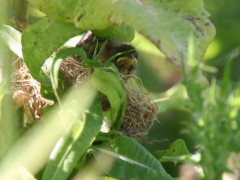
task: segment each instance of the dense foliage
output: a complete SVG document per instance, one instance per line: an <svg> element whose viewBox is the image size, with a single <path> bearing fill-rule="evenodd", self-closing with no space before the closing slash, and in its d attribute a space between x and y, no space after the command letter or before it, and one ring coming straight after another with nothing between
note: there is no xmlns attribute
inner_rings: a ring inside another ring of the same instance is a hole
<svg viewBox="0 0 240 180"><path fill-rule="evenodd" d="M45 108L44 117L27 128L18 128L16 121L11 98L7 97L10 82L9 78L5 78L1 86L1 106L5 105L9 107L5 113L1 112L1 159L0 178L5 179L15 179L21 174L24 178L51 179L86 178L95 179L99 178L136 179L175 179L166 172L162 164L166 162L190 163L196 169L195 176L205 179L220 179L229 168L236 169L226 165L227 160L233 161L232 156L240 150L237 141L240 134L237 130L239 126L239 104L238 100L239 86L231 83L231 59L224 70L223 79L219 82L206 73L216 70L200 61L215 34L215 29L208 17L208 13L204 8L202 0L184 1L159 1L153 0L131 1L117 0L88 1L80 0L74 1L52 0L29 0L29 6L42 15L34 19L32 24L23 29L22 33L7 25L1 24L1 40L19 57L23 59L32 76L41 83L43 96L55 101L54 108ZM66 48L54 54L53 53L71 38L82 34L89 30L101 37L121 42L130 42L141 34L157 47L166 57L170 61L177 65L182 70L182 80L172 89L161 94L154 94L158 98L167 96L170 100L159 104L161 112L177 107L191 114L191 121L187 123L187 133L192 135L192 139L198 150L190 153L182 139L175 140L167 149L148 150L136 139L123 135L120 128L127 105L127 94L120 74L110 59L105 63L98 62L102 51L96 52L91 59L86 57L86 52L80 48ZM72 88L64 88L64 83L59 73L60 64L63 60L72 55L81 56L84 68L93 69L89 79L82 85ZM110 108L104 113L100 100L105 95L110 103ZM105 121L112 129L107 132L102 132L102 125ZM7 70L4 77L10 76ZM10 65L6 65L7 69L11 69Z"/></svg>

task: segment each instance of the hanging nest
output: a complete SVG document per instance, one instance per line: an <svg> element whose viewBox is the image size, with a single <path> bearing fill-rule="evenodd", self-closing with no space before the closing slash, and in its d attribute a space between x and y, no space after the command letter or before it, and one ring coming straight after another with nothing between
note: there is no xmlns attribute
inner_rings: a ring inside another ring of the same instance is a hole
<svg viewBox="0 0 240 180"><path fill-rule="evenodd" d="M127 99L127 108L124 116L122 125L121 130L125 135L136 138L146 135L149 129L152 125L157 116L158 110L156 106L151 102L149 93L145 91L142 84L137 82L141 82L137 77L133 76L122 76L121 79L124 85L126 91ZM20 68L14 72L13 79L14 84L13 89L13 96L17 103L17 108L23 108L28 115L28 119L24 124L26 125L31 123L42 118L43 114L43 109L48 105L54 104L54 102L46 99L41 96L40 92L41 86L39 82L32 77L23 61L19 59L20 63ZM77 61L75 57L71 56L63 61L60 66L60 71L65 81L70 85L78 84L83 83L86 78L91 74L91 70L87 68L82 67L81 61Z"/></svg>
<svg viewBox="0 0 240 180"><path fill-rule="evenodd" d="M152 125L156 118L158 111L158 107L151 102L149 93L145 91L143 86L140 80L135 76L122 76L121 79L124 85L126 91L127 99L127 108L125 112L122 125L121 130L125 135L136 138L146 135L149 129ZM80 61L76 61L74 57L69 57L63 61L60 67L60 71L62 74L65 80L68 84L73 85L76 83L82 83L84 79L86 79L91 73L89 69L83 68ZM110 106L104 95L102 105L107 103L109 107ZM139 82L138 85L133 85L137 83L135 82ZM104 106L103 109L104 111Z"/></svg>
<svg viewBox="0 0 240 180"><path fill-rule="evenodd" d="M149 93L145 91L140 80L136 77L133 76L133 79L129 79L128 81L123 81L124 83L125 88L127 96L127 108L124 115L123 122L121 128L121 130L125 135L136 138L140 137L145 136L152 125L153 123L157 118L158 109L156 105L151 102ZM137 86L136 84L136 80L140 82Z"/></svg>
<svg viewBox="0 0 240 180"><path fill-rule="evenodd" d="M25 126L42 118L43 114L43 110L46 106L55 104L54 103L54 102L50 100L43 98L40 92L41 88L41 84L33 78L28 69L21 58L18 59L19 69L15 70L12 76L12 82L13 84L11 90L13 93L13 98L15 99L17 106L17 108L23 108L25 113L27 114L27 117L23 123L24 127Z"/></svg>

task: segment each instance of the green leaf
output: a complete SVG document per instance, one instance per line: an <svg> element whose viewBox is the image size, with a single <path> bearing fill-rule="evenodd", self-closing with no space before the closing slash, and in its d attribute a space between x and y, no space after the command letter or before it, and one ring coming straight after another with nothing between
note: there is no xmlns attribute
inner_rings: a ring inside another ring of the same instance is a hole
<svg viewBox="0 0 240 180"><path fill-rule="evenodd" d="M10 49L13 52L18 56L22 58L23 57L22 54L21 35L22 36L21 32L18 31L12 27L7 25L2 25L0 31L0 37L3 41Z"/></svg>
<svg viewBox="0 0 240 180"><path fill-rule="evenodd" d="M233 67L232 68L233 64L233 61L230 59L229 59L226 64L224 69L223 78L222 82L221 83L222 92L223 96L226 96L226 99L229 95L229 91L232 85L231 79L231 75Z"/></svg>
<svg viewBox="0 0 240 180"><path fill-rule="evenodd" d="M83 33L83 31L77 28L72 24L64 22L50 20L44 17L43 19L30 26L23 32L22 37L23 54L24 60L26 64L34 78L40 81L44 82L45 81L39 77L40 70L46 59L50 57L53 52L62 45L70 38Z"/></svg>
<svg viewBox="0 0 240 180"><path fill-rule="evenodd" d="M202 57L206 50L208 45L212 40L215 34L215 29L214 27L208 18L209 14L204 10L203 0L173 0L169 1L143 0L139 1L113 0L103 0L99 1L91 0L73 0L69 1L61 0L30 0L31 3L38 8L48 16L52 18L68 22L74 23L76 27L87 30L102 30L112 26L113 25L122 25L133 28L146 37L151 41L165 54L168 59L178 65L180 65L182 61L186 61L188 58L188 46L189 39L192 35L195 47L195 57L198 61ZM107 30L105 36L112 35ZM124 36L120 32L119 36ZM127 37L127 33L123 32Z"/></svg>
<svg viewBox="0 0 240 180"><path fill-rule="evenodd" d="M99 68L95 68L94 71L91 76L91 84L97 88L101 93L107 96L109 102L111 107L110 106L108 121L109 125L113 125L117 129L120 127L126 107L127 102L126 98L126 94L123 87L119 76L113 72L109 72L103 69Z"/></svg>
<svg viewBox="0 0 240 180"><path fill-rule="evenodd" d="M59 145L55 146L55 148L52 153L50 157L51 158L47 165L43 175L43 180L62 180L66 179L70 174L78 161L88 149L97 135L100 130L101 125L103 120L103 116L100 103L99 104L96 100L91 106L88 112L85 112L85 116L83 117L83 121L78 121L78 123L74 125L74 129L69 137L68 135L59 147Z"/></svg>
<svg viewBox="0 0 240 180"><path fill-rule="evenodd" d="M171 144L167 150L163 151L164 150L159 150L152 153L154 156L162 162L170 161L173 162L183 162L190 161L191 158L190 157L191 155L187 148L185 143L182 139L178 139Z"/></svg>
<svg viewBox="0 0 240 180"><path fill-rule="evenodd" d="M35 174L43 168L47 161L52 150L56 145L60 138L64 136L65 132L72 127L72 125L76 123L84 114L84 111L88 109L96 97L96 89L87 82L80 86L74 87L69 90L63 101L63 105L61 109L57 106L46 114L43 119L34 124L34 126L29 128L26 133L23 134L9 150L0 163L0 179L19 179L19 167L27 170L32 173ZM90 136L95 132L95 126L98 121L97 119L93 119L95 120L90 120L88 127L92 127L91 132L87 127L89 134L88 134L83 130L81 135L83 146L84 149L88 144ZM80 154L85 150L81 149ZM82 137L84 133L85 137Z"/></svg>
<svg viewBox="0 0 240 180"><path fill-rule="evenodd" d="M94 158L95 156L97 161L98 159L97 157L100 152L100 155L103 154L107 157L113 158L113 162L110 169L106 173L110 176L115 178L127 180L130 179L146 180L147 179L159 179L170 180L175 179L169 176L162 166L160 162L156 159L142 146L138 142L131 138L123 136L118 136L111 144L111 148L109 149L94 148L93 152ZM100 165L104 162L99 162Z"/></svg>
<svg viewBox="0 0 240 180"><path fill-rule="evenodd" d="M93 30L93 33L101 37L106 38L113 40L122 42L131 41L133 40L135 35L135 31L132 27L124 25L113 25L104 29L98 30Z"/></svg>
<svg viewBox="0 0 240 180"><path fill-rule="evenodd" d="M113 138L115 138L121 135L122 137L123 133L121 131L111 130L110 130L106 133L100 132L97 137L96 136L95 142L100 141L111 142Z"/></svg>
<svg viewBox="0 0 240 180"><path fill-rule="evenodd" d="M98 50L98 43L97 41L97 45L94 51L93 58L93 60L98 61L102 53L105 48L107 43L108 43L108 39L106 40L105 40L97 53L96 52L97 48Z"/></svg>

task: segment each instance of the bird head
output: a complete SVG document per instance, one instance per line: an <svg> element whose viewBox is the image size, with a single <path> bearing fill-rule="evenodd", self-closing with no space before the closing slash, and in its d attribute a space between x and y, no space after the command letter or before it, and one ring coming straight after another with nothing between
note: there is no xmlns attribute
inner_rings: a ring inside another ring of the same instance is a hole
<svg viewBox="0 0 240 180"><path fill-rule="evenodd" d="M112 61L118 69L120 73L121 73L124 75L129 75L133 73L136 68L137 64L137 62L138 54L136 50L133 46L124 44L122 44L116 47L112 47L110 51L110 55L114 55L118 53L123 53L123 54L117 57Z"/></svg>
<svg viewBox="0 0 240 180"><path fill-rule="evenodd" d="M115 55L119 53L122 53L122 55L118 56L114 59L112 61L118 69L121 74L125 75L129 75L133 73L136 68L137 64L137 62L138 54L136 50L133 46L125 44L111 40L110 39L106 45L105 43L105 46L102 52L100 57L100 61L103 63L107 61L110 57ZM90 31L89 31L85 33L80 41L77 45L77 47L81 47L82 48L86 51L88 58L92 58L97 43L98 41L98 51L100 48L104 43L106 39L98 37L95 35Z"/></svg>

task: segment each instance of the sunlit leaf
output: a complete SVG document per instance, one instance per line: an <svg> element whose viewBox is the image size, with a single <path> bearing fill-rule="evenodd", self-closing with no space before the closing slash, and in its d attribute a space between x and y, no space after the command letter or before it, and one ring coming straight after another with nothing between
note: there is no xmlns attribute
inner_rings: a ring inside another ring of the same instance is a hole
<svg viewBox="0 0 240 180"><path fill-rule="evenodd" d="M93 30L94 34L96 34L101 37L109 38L109 39L122 42L131 41L133 40L135 35L135 31L131 26L121 25L112 25L104 29L98 30Z"/></svg>
<svg viewBox="0 0 240 180"><path fill-rule="evenodd" d="M0 36L3 40L4 43L8 45L7 46L11 49L10 50L13 52L18 56L22 58L23 57L22 54L21 36L22 34L18 31L12 27L7 25L2 25L0 29Z"/></svg>
<svg viewBox="0 0 240 180"><path fill-rule="evenodd" d="M8 153L0 163L0 179L19 179L19 173L22 167L31 173L36 174L44 166L47 161L52 150L57 142L76 121L81 117L86 109L90 106L93 101L95 97L95 88L87 84L85 84L80 87L73 88L63 100L63 104L61 109L56 107L55 110L50 111L44 119L34 126L27 131L14 145ZM90 143L89 138L92 140L87 132L86 140L82 143ZM91 134L95 132L95 128L93 128L93 132ZM94 124L98 122L94 122L90 121ZM89 132L88 128L85 130ZM95 117L95 114L91 115Z"/></svg>
<svg viewBox="0 0 240 180"><path fill-rule="evenodd" d="M61 145L56 147L53 151L51 155L50 160L47 165L45 172L44 170L43 180L47 180L52 179L61 180L66 179L70 174L75 166L77 162L81 157L87 150L93 141L100 129L103 120L103 116L100 104L96 102L94 102L87 113L86 111L82 121L77 122L77 124L74 124L74 129L70 136L66 137L66 139L61 142Z"/></svg>
<svg viewBox="0 0 240 180"><path fill-rule="evenodd" d="M66 42L70 38L80 34L84 31L78 29L72 24L64 22L50 20L44 17L43 19L30 26L23 32L22 37L23 54L24 60L26 64L34 78L41 81L39 76L40 70L46 59L51 56L54 51Z"/></svg>
<svg viewBox="0 0 240 180"><path fill-rule="evenodd" d="M136 0L132 1L118 0L103 0L99 1L91 0L86 1L82 0L67 1L61 0L31 0L29 1L43 12L49 17L68 22L74 23L76 27L87 30L102 30L113 25L125 25L133 28L153 42L166 56L170 60L179 66L182 60L188 60L188 41L190 36L193 36L196 51L195 54L195 58L199 60L203 55L206 50L208 45L215 35L215 31L214 27L208 18L209 14L205 11L202 0L194 0L190 1L186 0L159 1L153 0ZM100 35L107 37L110 33L106 30L106 35L103 31ZM118 35L122 36L121 31Z"/></svg>

